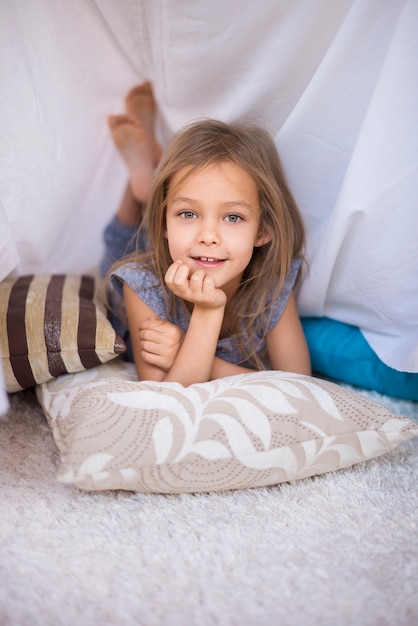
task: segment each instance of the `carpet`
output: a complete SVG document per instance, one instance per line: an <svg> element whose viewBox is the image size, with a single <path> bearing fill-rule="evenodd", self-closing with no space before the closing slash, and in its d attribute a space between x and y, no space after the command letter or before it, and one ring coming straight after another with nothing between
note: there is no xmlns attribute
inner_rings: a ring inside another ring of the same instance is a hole
<svg viewBox="0 0 418 626"><path fill-rule="evenodd" d="M34 393L28 391L10 396L10 411L0 422L0 626L184 626L237 625L324 626L411 626L418 622L418 494L418 437L405 443L391 453L348 469L278 486L212 494L167 496L116 491L89 493L55 482L58 452ZM373 392L363 392L394 410L418 421L418 404L389 398Z"/></svg>

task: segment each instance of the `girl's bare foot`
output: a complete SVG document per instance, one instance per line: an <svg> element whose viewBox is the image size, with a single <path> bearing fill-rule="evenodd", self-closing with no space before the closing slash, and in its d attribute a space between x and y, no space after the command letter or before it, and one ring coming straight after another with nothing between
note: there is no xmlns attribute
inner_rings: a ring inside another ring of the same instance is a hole
<svg viewBox="0 0 418 626"><path fill-rule="evenodd" d="M108 117L108 124L115 144L119 150L128 168L130 179L130 184L133 195L139 202L146 202L149 197L154 171L157 164L154 147L148 131L142 122L136 118L129 115L113 115Z"/></svg>
<svg viewBox="0 0 418 626"><path fill-rule="evenodd" d="M153 125L156 106L151 86L149 82L147 82L136 86L129 91L125 97L125 105L126 113L131 116L141 120L149 133L153 135Z"/></svg>
<svg viewBox="0 0 418 626"><path fill-rule="evenodd" d="M141 122L148 133L153 147L156 163L158 163L161 157L161 149L154 136L154 121L156 105L153 94L151 84L147 82L134 87L129 91L125 98L125 106L127 115L136 119Z"/></svg>
<svg viewBox="0 0 418 626"><path fill-rule="evenodd" d="M154 171L161 157L161 149L154 136L154 119L156 106L150 82L146 82L135 87L129 91L125 98L126 115L109 116L108 123L114 141L127 165L130 177L130 185L133 197L141 203L147 203Z"/></svg>

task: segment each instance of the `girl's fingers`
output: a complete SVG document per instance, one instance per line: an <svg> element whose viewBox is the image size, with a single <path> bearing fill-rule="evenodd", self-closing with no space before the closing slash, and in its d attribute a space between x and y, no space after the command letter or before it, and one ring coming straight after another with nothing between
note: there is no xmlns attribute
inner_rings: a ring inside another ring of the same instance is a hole
<svg viewBox="0 0 418 626"><path fill-rule="evenodd" d="M144 353L147 353L157 355L159 354L161 350L158 343L153 342L149 341L142 341L141 343L141 347Z"/></svg>
<svg viewBox="0 0 418 626"><path fill-rule="evenodd" d="M213 277L208 275L205 275L205 276L202 283L202 290L204 294L208 296L213 297L214 292L215 290L215 286Z"/></svg>
<svg viewBox="0 0 418 626"><path fill-rule="evenodd" d="M192 294L196 296L200 296L203 292L203 287L206 275L205 270L196 270L190 278L190 287Z"/></svg>
<svg viewBox="0 0 418 626"><path fill-rule="evenodd" d="M177 269L174 275L173 280L173 284L179 287L182 287L188 284L189 275L190 271L189 267L185 264L181 264Z"/></svg>
<svg viewBox="0 0 418 626"><path fill-rule="evenodd" d="M190 271L190 268L186 264L181 261L176 261L169 267L166 273L165 278L165 282L170 288L175 287L183 287L188 280Z"/></svg>
<svg viewBox="0 0 418 626"><path fill-rule="evenodd" d="M193 291L201 291L201 283L204 275L204 271L199 270L190 275L191 271L190 267L185 263L181 261L176 261L168 269L165 276L165 283L176 293L187 299Z"/></svg>
<svg viewBox="0 0 418 626"><path fill-rule="evenodd" d="M172 283L175 275L180 267L183 263L182 261L178 260L171 264L168 269L165 275L165 280L167 284Z"/></svg>
<svg viewBox="0 0 418 626"><path fill-rule="evenodd" d="M191 270L187 264L180 261L175 261L169 268L165 276L166 285L177 295L194 304L199 304L203 306L215 307L224 305L226 301L226 294L221 290L216 288L214 280L212 276L206 274L205 270L199 269L191 274Z"/></svg>

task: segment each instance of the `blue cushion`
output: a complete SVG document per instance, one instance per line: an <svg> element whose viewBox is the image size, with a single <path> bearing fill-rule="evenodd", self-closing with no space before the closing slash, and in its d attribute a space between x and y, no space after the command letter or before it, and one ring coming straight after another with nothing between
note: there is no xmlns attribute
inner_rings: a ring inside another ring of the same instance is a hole
<svg viewBox="0 0 418 626"><path fill-rule="evenodd" d="M301 320L306 337L311 357L312 367L314 374L325 376L335 380L374 390L390 396L418 401L418 373L400 372L384 364L370 347L359 328L326 317L320 318L306 317Z"/></svg>

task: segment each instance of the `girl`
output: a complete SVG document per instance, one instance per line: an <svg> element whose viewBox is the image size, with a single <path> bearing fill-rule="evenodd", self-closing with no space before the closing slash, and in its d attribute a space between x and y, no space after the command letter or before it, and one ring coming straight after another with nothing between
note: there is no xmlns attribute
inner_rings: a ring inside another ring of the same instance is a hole
<svg viewBox="0 0 418 626"><path fill-rule="evenodd" d="M127 101L128 115L110 118L109 122L115 141L128 165L131 183L118 214L119 225L127 228L125 234L127 239L146 197L150 193L141 228L143 247L145 231L150 244L149 252L139 249L112 268L110 275L110 294L123 299L137 373L140 380L173 381L186 385L258 369L275 369L310 374L309 354L297 312L293 289L299 276L302 259L304 239L302 220L285 180L273 141L265 131L257 127L238 122L229 124L213 120L195 122L175 136L159 164L152 186L149 192L149 173L160 155L151 129L152 107L137 108L138 115L132 115ZM148 160L147 167L141 169L144 160ZM111 243L108 229L107 240Z"/></svg>

